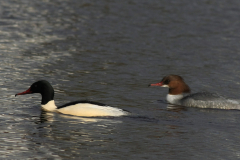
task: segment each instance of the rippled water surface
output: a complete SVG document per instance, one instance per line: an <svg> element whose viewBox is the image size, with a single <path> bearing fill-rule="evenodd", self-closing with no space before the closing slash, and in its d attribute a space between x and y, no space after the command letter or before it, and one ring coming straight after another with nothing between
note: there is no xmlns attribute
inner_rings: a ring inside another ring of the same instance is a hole
<svg viewBox="0 0 240 160"><path fill-rule="evenodd" d="M130 0L126 1L106 0L101 1L57 0L0 0L0 90L2 97L0 103L0 159L147 159L238 159L240 155L240 126L240 111L234 110L200 109L196 108L176 109L168 109L166 104L162 103L167 93L167 88L149 88L148 84L160 81L163 76L170 74L177 74L182 76L191 88L193 93L200 91L209 91L218 93L234 99L239 99L240 79L239 67L240 53L240 19L240 1L234 0L227 1L223 0L181 1L168 0L154 1ZM14 97L15 94L26 90L34 82L41 79L47 80L54 86L56 104L60 105L70 101L88 99L131 111L132 115L118 118L107 117L91 118L70 116L54 113L43 113L40 108L40 95L36 94Z"/></svg>

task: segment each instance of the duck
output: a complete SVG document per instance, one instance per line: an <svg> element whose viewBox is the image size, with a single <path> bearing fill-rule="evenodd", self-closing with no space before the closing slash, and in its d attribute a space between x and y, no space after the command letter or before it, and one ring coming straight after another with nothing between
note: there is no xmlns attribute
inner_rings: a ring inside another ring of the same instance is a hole
<svg viewBox="0 0 240 160"><path fill-rule="evenodd" d="M54 90L52 86L48 81L44 80L41 80L34 83L30 86L30 88L23 92L19 93L18 93L14 96L29 94L40 93L42 97L41 104L41 109L45 111L52 112L57 112L63 114L76 116L89 117L110 116L116 117L128 115L130 113L129 112L122 109L117 108L108 106L108 105L102 103L85 100L76 101L68 103L58 107L55 105L54 96Z"/></svg>
<svg viewBox="0 0 240 160"><path fill-rule="evenodd" d="M167 102L172 105L178 105L188 107L208 108L221 109L235 109L239 110L240 108L240 101L238 100L230 99L226 98L223 96L216 93L206 92L191 93L191 88L187 85L182 77L178 75L167 75L169 76L164 76L161 81L157 83L151 84L148 86L156 86L165 87L169 88L168 93L166 97Z"/></svg>

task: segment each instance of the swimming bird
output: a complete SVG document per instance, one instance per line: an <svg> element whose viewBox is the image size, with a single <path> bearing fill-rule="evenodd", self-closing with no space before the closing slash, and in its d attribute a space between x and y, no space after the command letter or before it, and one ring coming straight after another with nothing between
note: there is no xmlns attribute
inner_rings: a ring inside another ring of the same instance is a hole
<svg viewBox="0 0 240 160"><path fill-rule="evenodd" d="M89 117L106 116L123 116L129 114L128 112L121 109L108 106L104 104L98 102L94 102L86 100L76 101L68 103L59 107L58 108L55 104L54 97L54 90L50 83L45 80L41 80L34 83L30 86L30 88L23 92L17 94L14 96L21 95L37 93L40 93L42 97L41 106L41 108L45 111L49 111L58 112L64 114L72 115L77 116Z"/></svg>
<svg viewBox="0 0 240 160"><path fill-rule="evenodd" d="M159 83L151 84L148 86L158 86L170 88L169 89L166 99L170 104L186 106L187 107L211 108L226 109L240 109L240 101L238 100L228 99L216 93L204 92L200 92L192 94L190 94L191 91L188 85L187 85L182 77L178 75L168 75L163 78Z"/></svg>

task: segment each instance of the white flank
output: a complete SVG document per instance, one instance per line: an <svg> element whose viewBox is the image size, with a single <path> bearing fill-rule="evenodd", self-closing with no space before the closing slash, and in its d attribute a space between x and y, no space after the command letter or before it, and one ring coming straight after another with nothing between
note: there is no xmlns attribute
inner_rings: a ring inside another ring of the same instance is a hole
<svg viewBox="0 0 240 160"><path fill-rule="evenodd" d="M58 109L55 111L65 114L79 116L89 117L102 116L120 116L127 115L128 113L120 109L107 106L102 106L86 103L81 103L73 105Z"/></svg>

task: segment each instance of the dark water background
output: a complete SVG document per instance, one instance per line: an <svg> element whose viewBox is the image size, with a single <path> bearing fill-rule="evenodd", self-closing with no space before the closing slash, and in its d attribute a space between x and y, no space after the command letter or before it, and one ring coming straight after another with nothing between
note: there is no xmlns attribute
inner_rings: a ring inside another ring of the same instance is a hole
<svg viewBox="0 0 240 160"><path fill-rule="evenodd" d="M2 96L0 104L0 159L138 159L238 159L240 155L240 126L240 111L232 110L217 110L190 108L183 110L169 110L165 104L157 100L164 100L167 92L165 88L150 88L146 86L150 83L159 82L163 76L170 74L177 74L183 76L193 92L208 91L216 92L231 98L239 98L240 80L239 66L240 54L240 0L198 0L186 1L164 0L156 1L130 0L126 1L108 0L99 1L63 0L0 0L0 92ZM58 105L74 100L87 99L104 103L131 111L133 115L128 117L110 118L88 118L69 116L53 113L41 113L40 106L40 94L29 95L14 97L14 94L24 91L34 82L41 79L49 80L55 89L55 100Z"/></svg>

